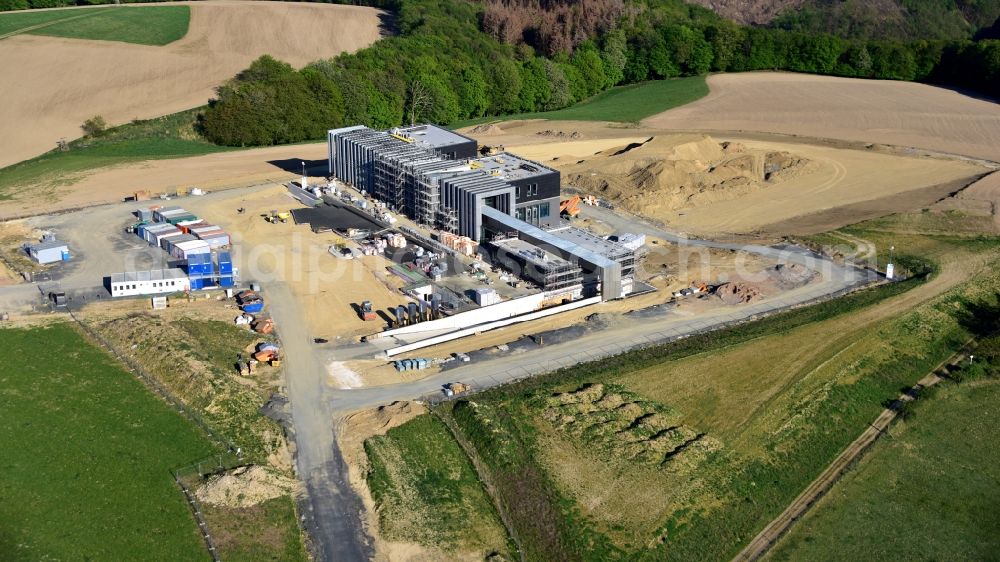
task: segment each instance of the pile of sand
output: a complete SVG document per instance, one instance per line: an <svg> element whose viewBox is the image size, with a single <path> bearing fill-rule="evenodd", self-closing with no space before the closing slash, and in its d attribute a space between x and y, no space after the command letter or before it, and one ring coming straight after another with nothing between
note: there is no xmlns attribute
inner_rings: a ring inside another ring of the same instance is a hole
<svg viewBox="0 0 1000 562"><path fill-rule="evenodd" d="M729 282L721 285L716 288L715 292L725 304L730 305L746 304L754 302L760 299L762 295L760 289L754 285L743 282Z"/></svg>
<svg viewBox="0 0 1000 562"><path fill-rule="evenodd" d="M544 137L566 139L571 139L575 140L583 138L583 135L577 131L566 132L562 131L543 130L536 132L536 135Z"/></svg>
<svg viewBox="0 0 1000 562"><path fill-rule="evenodd" d="M784 151L750 149L739 143L720 143L706 135L679 135L675 136L655 136L643 141L600 152L592 157L564 167L568 183L610 200L633 212L651 215L732 199L757 191L808 171L809 160Z"/></svg>
<svg viewBox="0 0 1000 562"><path fill-rule="evenodd" d="M427 412L426 407L420 403L405 401L397 401L390 404L352 414L345 419L345 425L351 435L356 438L361 436L361 441L375 435L382 435L387 431Z"/></svg>
<svg viewBox="0 0 1000 562"><path fill-rule="evenodd" d="M503 134L505 131L495 124L481 124L474 127L469 131L471 134L482 135L486 136Z"/></svg>
<svg viewBox="0 0 1000 562"><path fill-rule="evenodd" d="M770 272L772 278L776 286L781 289L791 289L799 287L808 283L815 279L817 275L815 271L798 264L777 264Z"/></svg>
<svg viewBox="0 0 1000 562"><path fill-rule="evenodd" d="M251 507L292 492L296 486L296 481L260 466L253 465L235 469L227 473L212 477L207 483L196 490L195 495L199 500L212 505L228 507Z"/></svg>

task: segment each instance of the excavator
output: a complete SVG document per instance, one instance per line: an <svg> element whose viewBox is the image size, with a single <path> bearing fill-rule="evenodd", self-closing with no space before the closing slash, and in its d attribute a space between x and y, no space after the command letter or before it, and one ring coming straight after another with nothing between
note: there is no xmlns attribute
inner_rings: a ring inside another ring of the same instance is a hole
<svg viewBox="0 0 1000 562"><path fill-rule="evenodd" d="M578 216L580 212L579 206L582 200L579 195L575 195L571 198L560 202L560 215L569 218L574 218Z"/></svg>
<svg viewBox="0 0 1000 562"><path fill-rule="evenodd" d="M566 200L562 200L560 204L560 215L571 219L577 217L581 211L579 207L581 202L589 205L596 206L598 202L596 197L592 195L583 195L585 196L575 195L571 198Z"/></svg>

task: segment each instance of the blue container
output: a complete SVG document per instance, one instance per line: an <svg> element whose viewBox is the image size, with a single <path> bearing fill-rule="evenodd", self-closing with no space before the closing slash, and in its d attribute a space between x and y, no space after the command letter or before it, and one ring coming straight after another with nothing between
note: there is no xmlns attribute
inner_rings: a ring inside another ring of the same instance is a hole
<svg viewBox="0 0 1000 562"><path fill-rule="evenodd" d="M63 250L61 254L61 260L65 262L70 261L70 252L67 250Z"/></svg>
<svg viewBox="0 0 1000 562"><path fill-rule="evenodd" d="M232 260L231 256L229 252L219 252L218 257L218 272L223 275L227 274L231 274L233 271Z"/></svg>
<svg viewBox="0 0 1000 562"><path fill-rule="evenodd" d="M264 303L259 301L253 303L249 303L243 306L242 308L244 312L253 313L259 312L263 309Z"/></svg>
<svg viewBox="0 0 1000 562"><path fill-rule="evenodd" d="M193 277L189 279L190 281L191 290L201 290L204 286L204 282L203 278L197 277Z"/></svg>
<svg viewBox="0 0 1000 562"><path fill-rule="evenodd" d="M232 276L223 276L219 278L219 287L234 287L234 280Z"/></svg>

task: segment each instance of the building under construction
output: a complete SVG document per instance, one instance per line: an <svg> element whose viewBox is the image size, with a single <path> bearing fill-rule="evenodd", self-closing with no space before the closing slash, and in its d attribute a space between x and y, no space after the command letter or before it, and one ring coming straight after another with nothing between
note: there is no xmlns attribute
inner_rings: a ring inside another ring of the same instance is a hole
<svg viewBox="0 0 1000 562"><path fill-rule="evenodd" d="M377 131L364 127L351 127L329 131L330 173L342 181L367 192L393 209L419 222L476 239L481 239L481 208L488 206L518 217L535 226L550 227L558 225L559 188L560 176L558 171L508 153L477 158L475 140L431 124L385 131Z"/></svg>
<svg viewBox="0 0 1000 562"><path fill-rule="evenodd" d="M561 225L559 215L560 172L507 152L478 158L474 139L431 125L423 125L380 132L362 126L331 130L328 134L331 175L369 194L413 220L490 245L491 258L548 292L572 296L599 294L605 299L619 299L630 292L635 253L627 248L581 230Z"/></svg>

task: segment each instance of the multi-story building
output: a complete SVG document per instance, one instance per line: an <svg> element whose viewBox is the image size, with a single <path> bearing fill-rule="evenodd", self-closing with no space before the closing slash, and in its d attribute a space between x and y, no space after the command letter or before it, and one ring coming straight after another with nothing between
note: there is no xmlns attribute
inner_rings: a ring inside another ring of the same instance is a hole
<svg viewBox="0 0 1000 562"><path fill-rule="evenodd" d="M489 156L477 157L475 140L430 124L377 132L362 126L331 130L328 134L331 175L383 201L392 209L417 221L492 245L494 258L516 266L524 277L548 290L574 295L599 293L606 299L620 298L629 292L630 278L634 265L634 253L620 245L575 229L560 231L560 174L557 170L507 152Z"/></svg>

